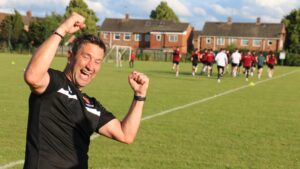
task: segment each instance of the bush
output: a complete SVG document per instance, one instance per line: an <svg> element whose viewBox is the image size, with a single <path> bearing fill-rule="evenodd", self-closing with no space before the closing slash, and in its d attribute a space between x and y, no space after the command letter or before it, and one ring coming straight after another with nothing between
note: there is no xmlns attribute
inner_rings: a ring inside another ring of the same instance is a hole
<svg viewBox="0 0 300 169"><path fill-rule="evenodd" d="M291 66L300 66L300 54L288 53L287 51L286 55L286 59L284 61L284 65Z"/></svg>

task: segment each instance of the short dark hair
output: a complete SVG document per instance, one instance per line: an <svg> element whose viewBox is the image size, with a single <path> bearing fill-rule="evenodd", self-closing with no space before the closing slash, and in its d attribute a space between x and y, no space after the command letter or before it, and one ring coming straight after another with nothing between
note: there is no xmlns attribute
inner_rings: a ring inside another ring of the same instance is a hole
<svg viewBox="0 0 300 169"><path fill-rule="evenodd" d="M106 48L106 47L103 41L98 37L94 35L90 34L84 34L76 38L73 44L72 48L72 52L75 56L78 50L81 46L82 45L87 43L91 43L96 45L103 49L105 54Z"/></svg>

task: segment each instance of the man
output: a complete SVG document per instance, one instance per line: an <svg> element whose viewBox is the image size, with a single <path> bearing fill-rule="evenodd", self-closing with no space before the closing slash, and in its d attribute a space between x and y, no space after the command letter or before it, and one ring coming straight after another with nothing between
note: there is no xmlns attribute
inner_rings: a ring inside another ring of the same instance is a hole
<svg viewBox="0 0 300 169"><path fill-rule="evenodd" d="M198 65L198 63L200 59L201 55L197 47L193 52L191 57L192 65L192 76L196 76L195 75L197 71Z"/></svg>
<svg viewBox="0 0 300 169"><path fill-rule="evenodd" d="M132 68L134 67L134 63L136 55L135 54L133 50L130 56L129 67Z"/></svg>
<svg viewBox="0 0 300 169"><path fill-rule="evenodd" d="M176 77L179 76L179 65L181 58L180 50L178 46L175 50L174 48L173 55L173 65L172 69L176 71Z"/></svg>
<svg viewBox="0 0 300 169"><path fill-rule="evenodd" d="M242 57L243 66L245 70L246 81L248 81L248 78L250 73L250 69L252 65L253 60L253 56L252 56L250 51L248 51L247 54Z"/></svg>
<svg viewBox="0 0 300 169"><path fill-rule="evenodd" d="M215 60L217 64L218 74L217 80L219 84L221 81L220 79L223 74L224 74L224 70L228 63L228 61L227 54L226 54L224 49L221 49L219 53L216 55Z"/></svg>
<svg viewBox="0 0 300 169"><path fill-rule="evenodd" d="M26 151L24 168L27 169L71 169L88 169L88 149L91 135L94 131L106 137L114 139L123 143L129 144L133 142L137 133L140 124L144 102L146 95L149 82L148 77L138 72L131 73L128 77L129 83L134 93L134 98L127 114L122 121L117 120L112 113L109 112L94 98L82 93L83 88L89 84L96 76L100 69L104 58L105 46L103 42L98 38L92 35L84 35L75 39L72 50L69 54L67 64L63 72L49 68L59 44L65 34L72 34L80 29L85 27L83 17L76 13L72 13L38 49L32 57L28 65L24 74L24 79L32 91L29 100L29 115L27 133Z"/></svg>
<svg viewBox="0 0 300 169"><path fill-rule="evenodd" d="M274 65L277 64L277 60L275 54L274 55L273 51L269 51L268 55L267 56L266 61L268 68L268 78L272 78L273 77L274 69Z"/></svg>
<svg viewBox="0 0 300 169"><path fill-rule="evenodd" d="M212 71L213 65L215 58L215 56L212 50L213 49L209 49L207 54L206 57L207 72L208 77L212 76Z"/></svg>
<svg viewBox="0 0 300 169"><path fill-rule="evenodd" d="M263 67L265 63L265 58L263 54L263 52L260 52L257 58L257 63L258 75L258 79L260 79L262 75L263 71Z"/></svg>
<svg viewBox="0 0 300 169"><path fill-rule="evenodd" d="M232 76L235 77L236 77L237 73L237 70L238 66L240 63L242 56L241 58L241 54L240 54L238 49L235 50L235 51L231 56L232 73Z"/></svg>

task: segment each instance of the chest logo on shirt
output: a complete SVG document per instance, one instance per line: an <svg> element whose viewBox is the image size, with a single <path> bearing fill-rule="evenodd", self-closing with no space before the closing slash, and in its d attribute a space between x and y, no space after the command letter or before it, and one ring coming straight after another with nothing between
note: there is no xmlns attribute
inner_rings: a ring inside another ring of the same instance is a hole
<svg viewBox="0 0 300 169"><path fill-rule="evenodd" d="M62 88L57 91L57 92L67 96L69 98L73 99L78 100L77 96L78 95L74 94L73 93L69 86L68 85L68 90L66 90Z"/></svg>

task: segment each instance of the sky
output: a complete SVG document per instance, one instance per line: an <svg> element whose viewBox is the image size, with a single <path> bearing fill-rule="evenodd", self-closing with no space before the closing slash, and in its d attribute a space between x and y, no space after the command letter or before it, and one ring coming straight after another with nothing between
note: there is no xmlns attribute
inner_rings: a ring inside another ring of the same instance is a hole
<svg viewBox="0 0 300 169"><path fill-rule="evenodd" d="M203 26L206 21L227 21L227 17L231 17L233 22L255 22L257 17L261 17L261 22L274 23L279 23L283 17L289 14L294 9L300 9L300 0L164 0L173 10L179 18L181 22L188 22L197 30L202 30ZM96 24L101 25L105 18L123 18L127 12L130 18L139 19L149 19L150 13L160 4L161 0L84 0L90 9L94 10L97 16L101 20ZM70 1L68 0L0 0L0 12L14 13L14 9L25 15L26 11L31 10L33 16L42 17L53 12L63 15Z"/></svg>

